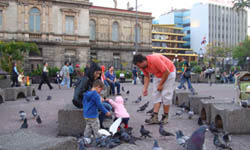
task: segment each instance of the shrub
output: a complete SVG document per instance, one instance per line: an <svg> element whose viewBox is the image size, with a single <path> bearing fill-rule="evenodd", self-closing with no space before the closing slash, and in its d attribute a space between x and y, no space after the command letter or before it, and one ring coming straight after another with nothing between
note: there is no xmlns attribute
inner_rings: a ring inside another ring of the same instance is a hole
<svg viewBox="0 0 250 150"><path fill-rule="evenodd" d="M191 61L190 64L190 68L194 68L193 67L198 65L198 62L196 61Z"/></svg>
<svg viewBox="0 0 250 150"><path fill-rule="evenodd" d="M49 73L49 77L55 77L57 72L61 71L60 70L59 68L55 67L48 67Z"/></svg>
<svg viewBox="0 0 250 150"><path fill-rule="evenodd" d="M195 65L192 69L194 73L201 73L202 72L202 68L198 65Z"/></svg>

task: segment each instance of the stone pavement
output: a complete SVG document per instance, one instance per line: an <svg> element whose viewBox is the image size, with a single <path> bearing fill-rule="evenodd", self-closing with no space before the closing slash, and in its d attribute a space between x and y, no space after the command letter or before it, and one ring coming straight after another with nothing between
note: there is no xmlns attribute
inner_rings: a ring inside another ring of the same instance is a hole
<svg viewBox="0 0 250 150"><path fill-rule="evenodd" d="M68 89L64 88L60 90L54 84L54 90L50 91L46 85L44 85L42 91L37 91L37 95L40 97L40 101L31 100L31 102L26 102L24 98L17 101L10 102L6 102L0 105L0 135L7 134L12 132L19 131L22 123L19 119L18 111L22 110L26 112L28 118L29 130L36 133L48 136L56 137L58 131L57 129L58 125L57 118L58 110L63 107L67 104L71 103L73 93L73 89ZM125 90L131 90L129 95L122 93L123 97L126 97L130 100L126 103L126 107L131 117L129 122L129 126L133 128L133 134L136 136L140 136L139 130L141 124L144 124L144 120L150 116L146 114L146 111L152 108L152 101L145 112L136 112L137 108L146 102L152 100L151 94L147 97L143 97L143 101L139 104L132 103L141 95L143 86L140 84L135 86L130 83L122 83L121 85L125 87ZM138 146L131 146L131 149L141 149L148 150L152 149L154 139L158 140L160 146L165 150L182 150L183 148L177 145L175 137L170 137L166 138L160 137L158 132L159 126L157 125L145 125L145 128L153 133L153 138L150 138L136 142ZM191 135L193 131L198 128L197 121L197 116L192 120L187 119L187 114L178 117L174 115L178 108L173 105L170 111L170 120L169 124L163 126L169 132L175 133L178 129L182 129L185 135ZM215 84L210 87L208 84L193 84L193 85L197 92L201 95L210 95L216 98L226 98L230 99L238 97L233 84ZM240 150L250 150L250 135L233 135L233 149ZM36 107L39 115L40 115L43 122L41 125L38 125L31 115L31 111L33 107ZM206 144L207 150L216 150L212 143L213 137L211 133L206 133ZM47 101L46 99L48 95L52 95L52 101ZM128 148L125 144L118 148L124 150ZM150 85L149 94L152 90ZM90 149L96 149L95 147ZM177 82L175 86L177 86Z"/></svg>

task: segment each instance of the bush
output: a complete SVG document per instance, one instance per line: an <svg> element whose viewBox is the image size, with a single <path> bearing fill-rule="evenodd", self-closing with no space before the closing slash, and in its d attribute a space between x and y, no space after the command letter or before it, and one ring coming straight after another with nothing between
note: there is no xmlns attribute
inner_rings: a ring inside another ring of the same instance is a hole
<svg viewBox="0 0 250 150"><path fill-rule="evenodd" d="M35 70L34 70L31 72L27 74L27 75L31 77L34 76L41 76L42 74L42 68L39 64L39 67Z"/></svg>
<svg viewBox="0 0 250 150"><path fill-rule="evenodd" d="M192 69L194 73L201 73L202 72L202 68L198 65L195 65Z"/></svg>
<svg viewBox="0 0 250 150"><path fill-rule="evenodd" d="M119 79L120 77L120 73L123 73L125 76L125 78L130 79L132 76L132 72L130 71L121 70L117 70L115 71L116 75L116 78Z"/></svg>
<svg viewBox="0 0 250 150"><path fill-rule="evenodd" d="M192 68L198 65L198 62L196 61L191 61L190 64L190 68Z"/></svg>
<svg viewBox="0 0 250 150"><path fill-rule="evenodd" d="M56 67L50 67L48 68L49 72L49 77L56 77L56 73L61 71L60 70L60 69Z"/></svg>

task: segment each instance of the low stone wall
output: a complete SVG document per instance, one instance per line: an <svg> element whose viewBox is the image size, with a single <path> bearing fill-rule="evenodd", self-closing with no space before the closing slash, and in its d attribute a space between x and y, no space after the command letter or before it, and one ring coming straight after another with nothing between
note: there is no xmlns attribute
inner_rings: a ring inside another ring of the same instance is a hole
<svg viewBox="0 0 250 150"><path fill-rule="evenodd" d="M27 97L27 88L25 87L11 87L13 88L8 88L4 89L6 98L6 101L14 101L18 99L18 98L22 98Z"/></svg>
<svg viewBox="0 0 250 150"><path fill-rule="evenodd" d="M0 79L0 88L7 88L11 87L11 80L9 76L5 79Z"/></svg>
<svg viewBox="0 0 250 150"><path fill-rule="evenodd" d="M214 99L214 97L210 96L196 95L188 95L188 100L189 104L188 105L190 108L194 113L195 114L199 114L199 101L203 99Z"/></svg>
<svg viewBox="0 0 250 150"><path fill-rule="evenodd" d="M212 120L215 124L217 128L222 129L232 134L249 134L250 132L250 109L248 108L243 108L237 104L213 104L211 107L211 116Z"/></svg>
<svg viewBox="0 0 250 150"><path fill-rule="evenodd" d="M228 99L203 99L197 102L199 102L199 116L200 116L202 120L206 121L206 123L210 124L211 122L211 110L212 104L221 104L232 103L232 100Z"/></svg>
<svg viewBox="0 0 250 150"><path fill-rule="evenodd" d="M188 105L188 96L191 95L191 94L192 93L187 90L178 90L178 89L174 91L173 100L172 99L173 104L177 105L178 106L184 103L187 105Z"/></svg>
<svg viewBox="0 0 250 150"><path fill-rule="evenodd" d="M0 104L5 102L5 93L3 89L0 89Z"/></svg>
<svg viewBox="0 0 250 150"><path fill-rule="evenodd" d="M69 104L64 107L64 108L59 110L58 113L58 135L65 136L74 136L83 135L85 128L85 124L83 116L83 109L80 109L76 108L73 104Z"/></svg>
<svg viewBox="0 0 250 150"><path fill-rule="evenodd" d="M36 96L36 90L34 86L29 86L25 87L27 88L27 95L28 97L32 96Z"/></svg>
<svg viewBox="0 0 250 150"><path fill-rule="evenodd" d="M31 132L29 129L19 130L18 132L0 136L0 149L3 150L77 150L77 143L76 138L72 137L57 138L53 137L49 137L42 135L41 135Z"/></svg>

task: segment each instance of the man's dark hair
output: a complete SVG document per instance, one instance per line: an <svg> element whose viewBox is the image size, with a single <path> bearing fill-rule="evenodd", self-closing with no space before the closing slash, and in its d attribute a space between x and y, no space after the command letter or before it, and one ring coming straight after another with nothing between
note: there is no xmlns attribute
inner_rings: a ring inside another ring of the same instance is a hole
<svg viewBox="0 0 250 150"><path fill-rule="evenodd" d="M141 54L136 54L135 56L134 54L133 60L133 64L136 65L137 63L141 63L146 60L147 60L146 57Z"/></svg>
<svg viewBox="0 0 250 150"><path fill-rule="evenodd" d="M70 61L69 65L73 64L71 63Z"/></svg>
<svg viewBox="0 0 250 150"><path fill-rule="evenodd" d="M68 63L66 60L64 64L67 65Z"/></svg>
<svg viewBox="0 0 250 150"><path fill-rule="evenodd" d="M99 79L95 81L94 81L93 85L94 89L96 87L104 88L104 83Z"/></svg>

